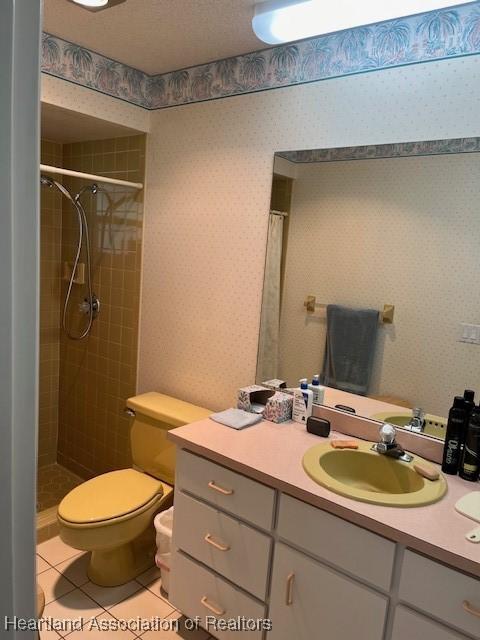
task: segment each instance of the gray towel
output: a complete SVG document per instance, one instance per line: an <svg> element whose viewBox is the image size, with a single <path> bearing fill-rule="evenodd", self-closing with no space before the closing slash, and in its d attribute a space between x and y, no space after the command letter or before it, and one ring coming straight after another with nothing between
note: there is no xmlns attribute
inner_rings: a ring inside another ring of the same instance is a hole
<svg viewBox="0 0 480 640"><path fill-rule="evenodd" d="M262 416L258 414L248 412L238 409L233 408L211 415L210 418L217 422L235 429L239 430L257 423L262 420Z"/></svg>
<svg viewBox="0 0 480 640"><path fill-rule="evenodd" d="M379 311L370 309L353 309L337 305L327 305L327 334L322 376L324 385L360 395L367 395L373 366L379 319Z"/></svg>

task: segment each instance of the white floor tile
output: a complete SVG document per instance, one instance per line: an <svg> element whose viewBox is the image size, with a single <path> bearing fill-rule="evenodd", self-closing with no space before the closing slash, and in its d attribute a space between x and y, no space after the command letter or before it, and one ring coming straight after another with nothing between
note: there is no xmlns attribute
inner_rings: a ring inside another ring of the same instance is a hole
<svg viewBox="0 0 480 640"><path fill-rule="evenodd" d="M48 604L60 598L64 595L75 589L75 586L67 580L54 568L51 568L37 575L37 583L41 586L45 596L45 604Z"/></svg>
<svg viewBox="0 0 480 640"><path fill-rule="evenodd" d="M128 630L118 629L111 625L118 625L118 620L106 612L105 612L86 625L82 631L75 631L67 636L68 640L106 640L115 638L117 640L133 640L137 636Z"/></svg>
<svg viewBox="0 0 480 640"><path fill-rule="evenodd" d="M106 609L109 609L113 606L121 602L132 595L143 587L139 583L134 580L122 585L115 587L102 587L90 582L85 584L80 588L96 602Z"/></svg>
<svg viewBox="0 0 480 640"><path fill-rule="evenodd" d="M204 629L190 630L185 628L185 617L179 612L176 611L168 617L167 620L172 620L176 626L170 630L148 631L141 636L142 640L208 640L211 636Z"/></svg>
<svg viewBox="0 0 480 640"><path fill-rule="evenodd" d="M146 585L146 588L150 591L155 595L162 598L168 602L168 594L166 594L166 592L162 590L162 585L161 578L157 578L157 579L150 583Z"/></svg>
<svg viewBox="0 0 480 640"><path fill-rule="evenodd" d="M59 536L57 536L42 543L37 546L37 553L46 561L51 565L54 566L63 562L68 559L78 555L82 552L67 545L61 540Z"/></svg>
<svg viewBox="0 0 480 640"><path fill-rule="evenodd" d="M129 598L109 609L110 613L117 618L126 620L137 617L144 618L159 617L164 618L175 611L172 606L146 589L141 589Z"/></svg>
<svg viewBox="0 0 480 640"><path fill-rule="evenodd" d="M59 640L61 637L54 630L48 629L43 629L45 630L40 630L39 633L40 640Z"/></svg>
<svg viewBox="0 0 480 640"><path fill-rule="evenodd" d="M83 553L78 556L69 559L57 565L54 567L69 580L77 586L81 586L89 581L87 571L90 559L90 553Z"/></svg>
<svg viewBox="0 0 480 640"><path fill-rule="evenodd" d="M51 566L42 558L38 555L37 554L36 561L36 571L37 575L51 568Z"/></svg>
<svg viewBox="0 0 480 640"><path fill-rule="evenodd" d="M160 579L160 570L157 566L153 566L143 573L137 576L136 580L141 584L145 586L156 580Z"/></svg>
<svg viewBox="0 0 480 640"><path fill-rule="evenodd" d="M75 590L63 596L59 599L52 602L46 606L43 616L53 618L59 620L77 620L81 618L87 621L104 613L103 608L98 605L79 589ZM58 632L63 636L72 632L72 628Z"/></svg>

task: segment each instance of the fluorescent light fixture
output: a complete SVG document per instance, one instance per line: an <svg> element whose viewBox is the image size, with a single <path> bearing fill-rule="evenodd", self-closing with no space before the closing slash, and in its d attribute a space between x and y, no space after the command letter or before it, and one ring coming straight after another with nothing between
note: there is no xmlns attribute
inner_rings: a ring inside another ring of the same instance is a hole
<svg viewBox="0 0 480 640"><path fill-rule="evenodd" d="M253 29L258 38L269 44L277 44L302 39L393 19L458 5L466 3L453 0L268 0L255 5L255 14L252 20Z"/></svg>
<svg viewBox="0 0 480 640"><path fill-rule="evenodd" d="M109 0L73 0L74 3L87 7L102 7L106 5L107 5Z"/></svg>

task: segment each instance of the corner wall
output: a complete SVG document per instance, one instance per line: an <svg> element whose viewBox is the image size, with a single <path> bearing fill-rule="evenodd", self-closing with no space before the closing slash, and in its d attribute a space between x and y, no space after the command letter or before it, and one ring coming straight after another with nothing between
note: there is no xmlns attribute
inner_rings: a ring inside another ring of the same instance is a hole
<svg viewBox="0 0 480 640"><path fill-rule="evenodd" d="M147 179L139 367L139 391L155 389L216 410L232 405L237 387L254 382L267 226L274 152L279 150L348 146L479 135L478 114L480 110L480 58L469 57L366 74L159 111L151 114L151 131L147 148Z"/></svg>

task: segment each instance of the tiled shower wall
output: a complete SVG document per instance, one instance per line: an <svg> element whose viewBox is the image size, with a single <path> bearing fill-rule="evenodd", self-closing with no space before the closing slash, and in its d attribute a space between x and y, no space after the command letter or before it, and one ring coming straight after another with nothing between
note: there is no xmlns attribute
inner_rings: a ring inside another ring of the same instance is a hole
<svg viewBox="0 0 480 640"><path fill-rule="evenodd" d="M40 303L40 355L39 378L39 426L38 463L40 467L56 462L57 455L59 384L60 335L59 331L61 287L60 274L62 231L62 197L58 190L42 187L41 192L41 223L40 227L41 245L40 283L41 290ZM62 166L62 145L58 143L42 140L41 147L41 155L42 163L54 166Z"/></svg>
<svg viewBox="0 0 480 640"><path fill-rule="evenodd" d="M129 421L124 412L125 400L136 392L137 349L143 212L143 191L101 184L101 190L95 196L86 191L82 197L90 229L90 244L92 251L93 291L101 301L100 313L93 325L90 335L84 340L70 340L62 331L60 345L60 376L58 462L82 476L88 477L130 465ZM63 146L63 161L66 168L140 182L144 182L145 135L69 144ZM62 261L71 261L76 249L78 223L72 206L63 199ZM86 296L86 285L75 285L68 313L68 326L77 336L85 325L86 317L79 313L78 306ZM64 184L75 192L92 182L75 179L65 179ZM81 262L86 263L86 254L82 253ZM64 281L62 296L67 287Z"/></svg>

